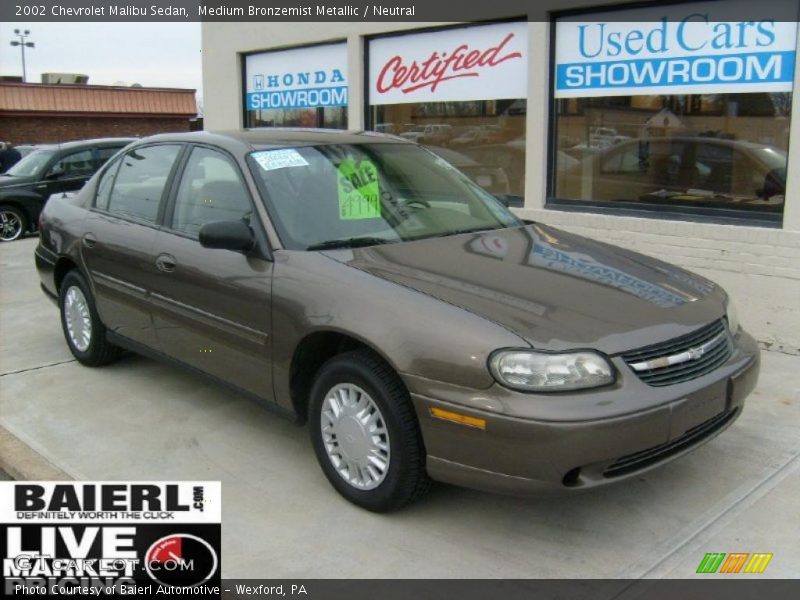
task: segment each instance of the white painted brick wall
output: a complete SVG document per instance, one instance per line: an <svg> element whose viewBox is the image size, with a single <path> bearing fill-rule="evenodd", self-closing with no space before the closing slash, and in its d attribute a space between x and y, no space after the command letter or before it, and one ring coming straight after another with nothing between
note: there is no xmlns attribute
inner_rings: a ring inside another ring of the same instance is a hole
<svg viewBox="0 0 800 600"><path fill-rule="evenodd" d="M519 209L518 214L522 217L542 222L588 237L629 248L673 263L707 277L723 286L734 299L743 326L756 337L764 348L800 355L800 231L792 231L733 225L722 225L601 215L538 209Z"/></svg>

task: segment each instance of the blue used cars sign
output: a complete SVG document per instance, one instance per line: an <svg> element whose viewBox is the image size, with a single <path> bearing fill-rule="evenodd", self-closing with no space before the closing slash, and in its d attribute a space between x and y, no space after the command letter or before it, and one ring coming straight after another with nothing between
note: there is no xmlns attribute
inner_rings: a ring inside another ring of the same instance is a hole
<svg viewBox="0 0 800 600"><path fill-rule="evenodd" d="M621 13L595 13L559 19L556 26L555 96L559 98L659 94L709 94L755 92L791 92L794 77L797 22L771 20L769 9L764 9L764 19L753 21L732 21L742 0L726 0L719 2L694 3L626 10Z"/></svg>

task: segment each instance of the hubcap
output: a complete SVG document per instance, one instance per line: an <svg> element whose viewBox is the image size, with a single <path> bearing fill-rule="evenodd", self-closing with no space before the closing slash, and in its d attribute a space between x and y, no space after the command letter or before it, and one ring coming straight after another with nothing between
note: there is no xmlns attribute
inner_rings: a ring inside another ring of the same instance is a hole
<svg viewBox="0 0 800 600"><path fill-rule="evenodd" d="M2 211L0 214L0 238L3 241L12 241L18 238L22 233L22 222L18 215L12 212Z"/></svg>
<svg viewBox="0 0 800 600"><path fill-rule="evenodd" d="M328 391L323 402L321 418L321 432L326 453L338 474L353 487L363 490L370 490L379 486L385 478L390 464L390 441L384 418L375 402L364 390L354 384L338 384Z"/></svg>
<svg viewBox="0 0 800 600"><path fill-rule="evenodd" d="M88 303L81 289L76 286L72 286L67 291L65 295L64 306L64 313L67 330L72 345L80 352L85 352L91 343L92 327L91 318Z"/></svg>

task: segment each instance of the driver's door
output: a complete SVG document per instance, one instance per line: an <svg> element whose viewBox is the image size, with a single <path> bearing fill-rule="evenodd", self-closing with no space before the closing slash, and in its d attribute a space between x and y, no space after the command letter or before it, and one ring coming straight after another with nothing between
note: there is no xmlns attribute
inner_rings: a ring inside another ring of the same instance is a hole
<svg viewBox="0 0 800 600"><path fill-rule="evenodd" d="M156 235L153 254L155 259L152 289L153 321L161 350L168 355L268 401L273 400L270 349L272 261L237 251L205 248L199 244L198 235L203 225L217 221L243 220L255 228L259 227L252 200L238 166L231 157L214 148L198 146L193 148L187 160L173 200L168 206L164 226Z"/></svg>

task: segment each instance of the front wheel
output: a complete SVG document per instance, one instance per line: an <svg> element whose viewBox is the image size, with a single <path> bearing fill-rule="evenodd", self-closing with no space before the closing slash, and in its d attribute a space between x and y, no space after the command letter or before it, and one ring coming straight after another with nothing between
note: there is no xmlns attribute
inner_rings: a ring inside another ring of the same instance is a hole
<svg viewBox="0 0 800 600"><path fill-rule="evenodd" d="M315 380L311 393L309 424L313 446L322 470L335 489L350 502L377 513L396 510L415 500L428 490L430 482L425 469L425 452L415 413L407 391L396 373L379 357L370 351L358 350L336 356L323 365Z"/></svg>
<svg viewBox="0 0 800 600"><path fill-rule="evenodd" d="M106 329L98 316L90 290L85 280L77 270L71 270L64 278L59 291L59 302L62 325L66 341L73 356L81 363L87 366L101 366L115 361L121 355L121 350L106 340Z"/></svg>
<svg viewBox="0 0 800 600"><path fill-rule="evenodd" d="M25 232L27 226L27 222L25 216L20 209L9 205L0 205L0 242L9 242L19 239Z"/></svg>

